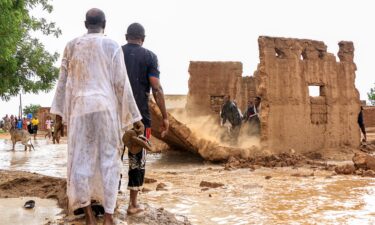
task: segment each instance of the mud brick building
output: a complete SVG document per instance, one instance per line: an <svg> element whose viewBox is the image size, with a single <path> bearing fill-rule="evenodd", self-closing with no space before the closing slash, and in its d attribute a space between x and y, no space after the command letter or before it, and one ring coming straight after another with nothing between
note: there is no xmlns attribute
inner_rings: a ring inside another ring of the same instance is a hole
<svg viewBox="0 0 375 225"><path fill-rule="evenodd" d="M365 126L368 127L375 127L375 106L364 106L363 114Z"/></svg>
<svg viewBox="0 0 375 225"><path fill-rule="evenodd" d="M46 126L45 120L46 121L48 116L52 116L50 114L50 107L40 107L38 111L37 110L37 115L39 122L38 129L42 131L44 131L47 129Z"/></svg>
<svg viewBox="0 0 375 225"><path fill-rule="evenodd" d="M299 152L304 152L327 148L358 147L360 140L360 134L357 122L360 105L359 94L354 85L356 66L353 60L354 54L354 47L352 42L340 41L339 45L338 60L334 54L327 52L327 47L323 42L304 39L281 38L261 36L258 40L260 62L254 76L242 77L242 64L238 62L191 62L189 68L190 77L189 82L189 91L187 100L186 109L193 113L204 114L216 114L220 109L224 95L230 95L237 103L241 110L245 109L247 100L257 96L262 97L261 118L261 141L264 148L269 148L275 151L285 151L292 148ZM317 95L313 95L308 89L317 89Z"/></svg>
<svg viewBox="0 0 375 225"><path fill-rule="evenodd" d="M241 110L245 110L247 99L251 99L255 97L255 82L254 77L249 76L245 77L242 77L242 62L210 62L194 61L190 62L189 71L190 76L189 83L189 90L186 107L192 114L204 114L219 113L220 110L223 103L224 95L230 95L231 99L236 101Z"/></svg>

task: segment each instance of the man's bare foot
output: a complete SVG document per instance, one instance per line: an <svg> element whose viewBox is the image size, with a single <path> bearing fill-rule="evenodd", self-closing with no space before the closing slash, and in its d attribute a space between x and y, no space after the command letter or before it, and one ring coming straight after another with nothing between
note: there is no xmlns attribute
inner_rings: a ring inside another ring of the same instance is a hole
<svg viewBox="0 0 375 225"><path fill-rule="evenodd" d="M127 210L127 214L129 215L133 215L144 211L143 209L139 207L139 205L136 206L136 207L129 205L128 209Z"/></svg>
<svg viewBox="0 0 375 225"><path fill-rule="evenodd" d="M106 213L105 212L104 217L103 225L113 225L114 223L112 214L108 214Z"/></svg>
<svg viewBox="0 0 375 225"><path fill-rule="evenodd" d="M91 208L91 205L88 206L83 208L84 210L85 215L86 225L97 225L95 217Z"/></svg>

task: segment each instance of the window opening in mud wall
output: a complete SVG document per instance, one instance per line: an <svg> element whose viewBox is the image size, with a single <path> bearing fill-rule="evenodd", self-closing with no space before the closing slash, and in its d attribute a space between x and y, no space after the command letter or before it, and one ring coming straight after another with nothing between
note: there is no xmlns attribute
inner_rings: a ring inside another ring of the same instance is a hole
<svg viewBox="0 0 375 225"><path fill-rule="evenodd" d="M219 113L221 109L222 105L224 101L224 95L219 95L217 96L210 96L210 107L213 112Z"/></svg>
<svg viewBox="0 0 375 225"><path fill-rule="evenodd" d="M326 124L327 122L327 108L325 92L325 86L321 85L308 85L308 90L310 98L311 112L311 123L319 125L320 124Z"/></svg>
<svg viewBox="0 0 375 225"><path fill-rule="evenodd" d="M320 93L320 86L309 85L308 88L310 98L311 97L316 97L321 96Z"/></svg>

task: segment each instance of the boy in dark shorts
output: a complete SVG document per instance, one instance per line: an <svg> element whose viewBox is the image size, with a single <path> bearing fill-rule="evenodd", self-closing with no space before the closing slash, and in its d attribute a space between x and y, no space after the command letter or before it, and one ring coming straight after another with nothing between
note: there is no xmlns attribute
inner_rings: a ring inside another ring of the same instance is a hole
<svg viewBox="0 0 375 225"><path fill-rule="evenodd" d="M127 44L122 47L129 79L135 100L142 117L142 122L145 128L145 136L149 139L151 135L151 117L148 104L150 92L151 88L156 103L161 111L163 117L162 136L165 136L169 128L169 124L165 104L163 91L159 79L159 73L157 56L152 52L142 47L145 37L145 31L142 25L138 23L133 23L128 27L126 36ZM136 154L128 153L129 163L129 177L128 188L130 191L130 201L128 211L127 209L128 214L134 214L142 211L137 202L137 196L143 185L145 173L146 155L146 150L144 149Z"/></svg>

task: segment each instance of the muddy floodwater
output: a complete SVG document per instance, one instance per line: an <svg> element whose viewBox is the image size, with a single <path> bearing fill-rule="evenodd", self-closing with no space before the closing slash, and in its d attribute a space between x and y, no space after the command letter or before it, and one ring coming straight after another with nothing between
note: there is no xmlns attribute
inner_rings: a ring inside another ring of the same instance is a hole
<svg viewBox="0 0 375 225"><path fill-rule="evenodd" d="M34 197L23 197L19 198L0 198L0 209L2 217L0 223L1 224L19 224L36 225L45 224L49 221L58 218L62 217L60 208L58 208L56 200L48 199L42 199ZM23 207L24 203L32 198L37 204L35 208L31 209L24 209Z"/></svg>
<svg viewBox="0 0 375 225"><path fill-rule="evenodd" d="M146 172L146 177L156 179L158 182L145 184L147 191L140 195L140 202L146 202L155 207L162 207L176 214L187 216L193 224L336 224L375 224L375 178L355 176L332 176L332 171L316 170L307 166L302 168L260 168L253 171L246 169L242 169L227 171L222 166L203 162L200 158L187 153L171 151L167 153L148 155L148 162ZM66 144L54 145L49 141L42 139L34 141L35 151L25 152L22 145L18 144L15 151L11 151L11 141L2 139L0 143L0 169L29 171L52 176L66 177ZM0 199L0 207L9 204L11 209L4 211L10 215L15 213L12 209L23 212L27 219L27 212L22 211L16 201ZM204 188L199 185L201 181L217 182L225 185L217 188ZM163 183L167 186L160 190L156 191L156 187L159 183ZM122 191L126 192L126 178L123 179ZM47 203L51 204L52 214L56 212L53 203ZM12 224L18 224L15 219ZM4 209L0 208L3 216Z"/></svg>

